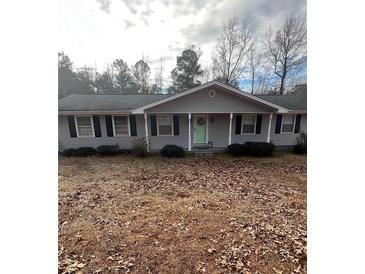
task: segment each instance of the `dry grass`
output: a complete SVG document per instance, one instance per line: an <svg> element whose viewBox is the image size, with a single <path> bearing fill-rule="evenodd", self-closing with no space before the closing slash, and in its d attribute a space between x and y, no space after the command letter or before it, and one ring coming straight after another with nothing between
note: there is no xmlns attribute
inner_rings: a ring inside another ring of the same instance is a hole
<svg viewBox="0 0 365 274"><path fill-rule="evenodd" d="M247 158L233 159L225 156L207 157L192 157L166 160L156 157L140 159L123 156L109 157L69 158L59 157L59 273L235 273L306 273L306 156L287 155L265 159Z"/></svg>

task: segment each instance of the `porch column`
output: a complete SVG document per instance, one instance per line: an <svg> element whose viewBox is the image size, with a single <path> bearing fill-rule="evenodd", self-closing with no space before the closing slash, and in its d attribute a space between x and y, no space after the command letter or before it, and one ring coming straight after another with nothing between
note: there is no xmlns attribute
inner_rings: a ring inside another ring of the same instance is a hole
<svg viewBox="0 0 365 274"><path fill-rule="evenodd" d="M228 145L231 145L232 139L231 141L232 129L232 125L233 113L230 113L230 119L229 130L229 134Z"/></svg>
<svg viewBox="0 0 365 274"><path fill-rule="evenodd" d="M188 125L189 123L188 130L188 139L189 137L188 144L188 151L191 151L191 113L188 113L188 118L189 122Z"/></svg>
<svg viewBox="0 0 365 274"><path fill-rule="evenodd" d="M268 128L267 143L271 142L270 141L271 129L272 118L273 114L271 112L270 114Z"/></svg>
<svg viewBox="0 0 365 274"><path fill-rule="evenodd" d="M145 129L145 133L147 146L147 150L149 153L150 149L149 139L148 130L147 117L147 113L144 113Z"/></svg>

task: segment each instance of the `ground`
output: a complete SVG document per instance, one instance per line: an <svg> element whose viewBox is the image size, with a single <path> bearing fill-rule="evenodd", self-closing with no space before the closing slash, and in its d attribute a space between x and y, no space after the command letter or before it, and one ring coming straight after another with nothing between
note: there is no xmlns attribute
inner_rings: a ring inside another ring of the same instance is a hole
<svg viewBox="0 0 365 274"><path fill-rule="evenodd" d="M73 158L59 157L59 273L253 273L306 273L306 157L289 154L269 158L230 158L226 156L192 156L182 159L165 159L155 156L142 159L125 156Z"/></svg>

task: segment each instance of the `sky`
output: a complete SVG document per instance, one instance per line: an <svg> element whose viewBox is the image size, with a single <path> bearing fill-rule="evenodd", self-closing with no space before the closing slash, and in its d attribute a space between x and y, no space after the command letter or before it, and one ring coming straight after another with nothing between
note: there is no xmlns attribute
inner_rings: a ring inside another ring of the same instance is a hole
<svg viewBox="0 0 365 274"><path fill-rule="evenodd" d="M306 0L300 0L59 0L58 41L59 49L69 56L76 69L84 66L95 67L99 73L115 59L120 58L126 61L130 67L143 57L151 67L151 79L160 67L160 57L165 58L163 75L168 85L170 74L176 63L176 56L180 54L184 48L193 44L200 48L203 54L200 59L203 68L210 65L215 43L220 33L223 22L234 16L238 16L241 20L250 22L259 34L264 32L270 26L274 29L278 29L288 15L306 15Z"/></svg>

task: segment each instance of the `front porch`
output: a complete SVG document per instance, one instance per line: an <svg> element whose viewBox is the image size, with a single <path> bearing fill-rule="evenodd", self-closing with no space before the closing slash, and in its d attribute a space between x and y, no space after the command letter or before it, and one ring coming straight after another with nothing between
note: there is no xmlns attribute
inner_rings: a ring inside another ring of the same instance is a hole
<svg viewBox="0 0 365 274"><path fill-rule="evenodd" d="M188 151L200 153L212 153L221 151L229 145L233 143L243 143L249 141L270 142L270 135L272 124L273 113L145 113L144 118L146 139L149 140L149 150L158 150L167 144L175 144L180 146Z"/></svg>

